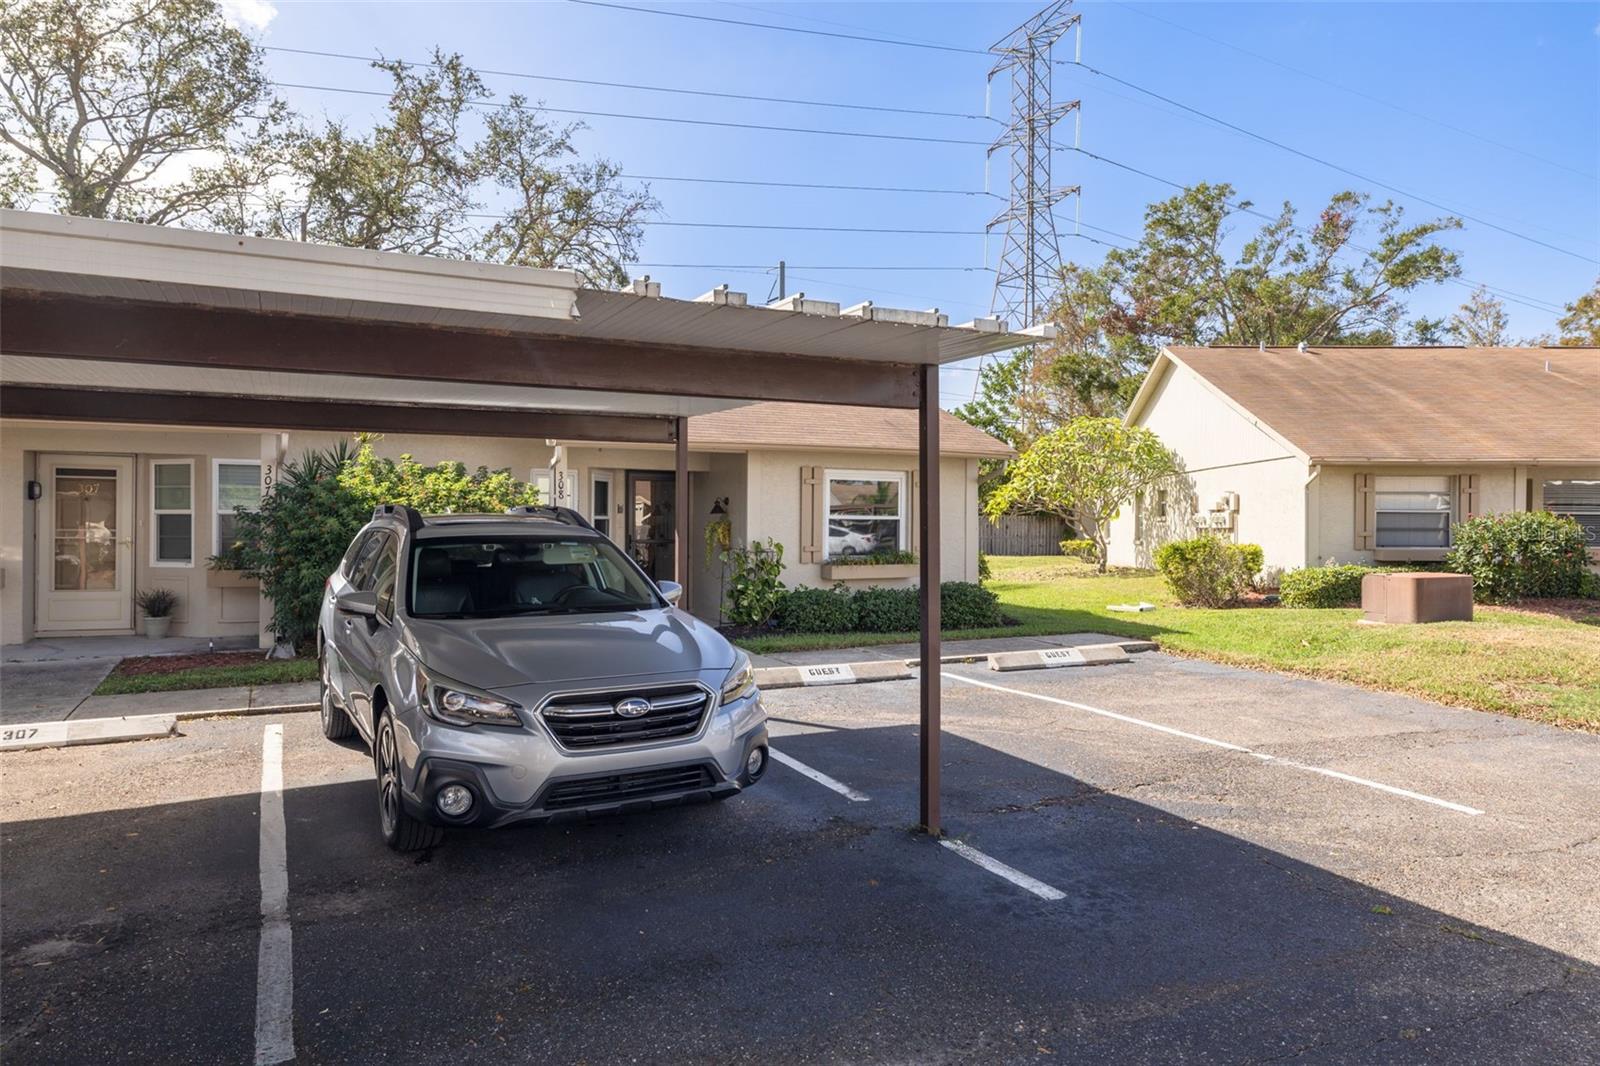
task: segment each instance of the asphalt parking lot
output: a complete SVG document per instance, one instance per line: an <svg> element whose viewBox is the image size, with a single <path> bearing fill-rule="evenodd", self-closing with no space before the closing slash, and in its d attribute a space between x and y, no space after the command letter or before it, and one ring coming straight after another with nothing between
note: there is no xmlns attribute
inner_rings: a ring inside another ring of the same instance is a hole
<svg viewBox="0 0 1600 1066"><path fill-rule="evenodd" d="M276 978L258 967L264 908L260 844L264 737L280 730L291 971L286 1029L298 1062L477 1060L542 1062L1035 1061L1595 1062L1600 1034L1600 738L1395 697L1149 654L1118 666L1000 675L972 665L946 668L944 844L916 832L916 681L769 693L775 748L790 759L736 800L591 822L458 835L422 856L393 856L380 843L367 754L322 740L314 714L191 723L173 740L3 755L2 1052L9 1062L253 1062L262 1048L257 1006Z"/></svg>

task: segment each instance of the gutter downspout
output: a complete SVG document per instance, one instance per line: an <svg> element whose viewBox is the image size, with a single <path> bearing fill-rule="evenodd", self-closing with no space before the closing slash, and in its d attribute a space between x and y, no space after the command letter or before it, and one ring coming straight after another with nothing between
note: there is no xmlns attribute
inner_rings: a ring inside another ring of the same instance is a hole
<svg viewBox="0 0 1600 1066"><path fill-rule="evenodd" d="M1316 548L1320 530L1320 496L1316 484L1322 470L1321 464L1313 463L1309 469L1309 474L1303 483L1304 495L1304 514L1305 518L1303 567L1314 565L1313 560L1317 558Z"/></svg>

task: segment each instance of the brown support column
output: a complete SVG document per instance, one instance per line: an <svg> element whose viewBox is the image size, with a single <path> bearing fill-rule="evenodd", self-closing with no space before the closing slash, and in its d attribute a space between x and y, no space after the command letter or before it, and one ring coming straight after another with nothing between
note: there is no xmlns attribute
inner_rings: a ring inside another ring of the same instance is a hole
<svg viewBox="0 0 1600 1066"><path fill-rule="evenodd" d="M940 834L941 603L940 586L940 497L939 366L930 364L921 366L919 420L919 480L918 513L920 540L920 603L921 611L920 658L920 824L929 834Z"/></svg>
<svg viewBox="0 0 1600 1066"><path fill-rule="evenodd" d="M674 570L675 578L684 589L680 604L687 610L690 605L689 573L691 508L688 465L687 418L680 417L676 421L675 464L675 500L674 519L675 563Z"/></svg>

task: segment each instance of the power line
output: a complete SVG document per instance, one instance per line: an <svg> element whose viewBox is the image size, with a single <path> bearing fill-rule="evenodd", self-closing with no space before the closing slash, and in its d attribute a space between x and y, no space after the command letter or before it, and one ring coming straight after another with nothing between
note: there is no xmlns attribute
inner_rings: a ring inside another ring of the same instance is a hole
<svg viewBox="0 0 1600 1066"><path fill-rule="evenodd" d="M685 125L856 138L878 140L987 147L988 142L970 139L934 137L919 135L875 133L747 123L565 108L539 105L538 110L550 113L658 122ZM274 85L284 88L388 98L393 94L386 91L274 81ZM490 109L506 109L513 105L489 100L468 100L467 106Z"/></svg>
<svg viewBox="0 0 1600 1066"><path fill-rule="evenodd" d="M1456 209L1417 193L1406 190L1332 161L1307 152L1194 107L1087 64L1075 63L1083 70L1116 83L1250 138L1390 192L1450 213L1513 237L1589 263L1600 263L1600 259L1585 255Z"/></svg>
<svg viewBox="0 0 1600 1066"><path fill-rule="evenodd" d="M851 272L860 271L887 271L891 272L914 271L937 272L989 272L991 268L982 266L875 265L815 265L793 264L792 269ZM695 263L648 263L640 262L631 265L654 269L717 269L736 270L759 269L763 270L774 269L766 264L717 264Z"/></svg>
<svg viewBox="0 0 1600 1066"><path fill-rule="evenodd" d="M987 50L924 42L905 41L871 35L853 34L747 21L678 11L670 11L598 0L568 0L570 2L587 6L675 17L752 28L765 29L823 37L955 53L961 53L988 56Z"/></svg>
<svg viewBox="0 0 1600 1066"><path fill-rule="evenodd" d="M644 181L668 181L721 184L763 187L797 188L823 190L873 192L905 194L952 195L974 197L1001 198L996 194L983 190L945 189L909 187L893 187L841 184L796 182L681 176L637 175L629 174L628 177Z"/></svg>
<svg viewBox="0 0 1600 1066"><path fill-rule="evenodd" d="M1383 98L1249 49L1120 0L1112 0L1120 7L1148 19L1159 22L1243 54L1257 61L1271 65L1338 90L1484 143L1590 179L1595 179L1597 175L1503 142L1492 139L1472 130L1406 107Z"/></svg>
<svg viewBox="0 0 1600 1066"><path fill-rule="evenodd" d="M1481 285L1494 291L1515 303L1540 311L1559 314L1563 309L1539 298L1462 278L1445 279L1452 283L1472 288ZM1180 190L1186 189L1192 186L1122 163L1083 149L1063 146L1056 150L1074 152L1094 160ZM1238 202L1224 201L1226 207L1271 222L1277 221L1277 217ZM1351 247L1368 255L1374 254L1373 250L1351 242ZM1310 236L1308 232L1296 226L1292 231L1302 236ZM1139 242L1134 238L1123 236L1123 239Z"/></svg>
<svg viewBox="0 0 1600 1066"><path fill-rule="evenodd" d="M1589 263L1600 263L1599 259L1565 248L1451 207L1423 195L1411 192L1254 131L1095 67L1073 60L1053 60L1054 65L1079 67L1088 72L1250 138L1398 195L1456 215L1507 235ZM897 40L871 35L849 34L648 8L599 0L568 0L578 4L746 27L956 53L988 55L986 50Z"/></svg>
<svg viewBox="0 0 1600 1066"><path fill-rule="evenodd" d="M996 121L986 115L871 104L790 98L578 78L473 67L475 72L492 76L631 90L801 106L819 107L972 120ZM291 47L264 45L265 50L285 53L356 61L368 64L375 62L374 58L353 54ZM406 67L423 67L438 66L432 61L387 60Z"/></svg>

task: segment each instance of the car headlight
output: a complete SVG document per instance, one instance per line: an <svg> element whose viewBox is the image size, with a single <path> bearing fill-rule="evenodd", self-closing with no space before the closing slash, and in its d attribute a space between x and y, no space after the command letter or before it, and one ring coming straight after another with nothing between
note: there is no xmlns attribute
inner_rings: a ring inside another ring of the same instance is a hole
<svg viewBox="0 0 1600 1066"><path fill-rule="evenodd" d="M756 691L756 686L753 666L748 656L741 651L723 686L721 696L721 704L727 704L750 695Z"/></svg>
<svg viewBox="0 0 1600 1066"><path fill-rule="evenodd" d="M421 706L425 714L439 721L454 725L465 726L484 724L506 726L520 726L522 722L517 705L501 698L440 676L430 674L419 666L417 683Z"/></svg>

